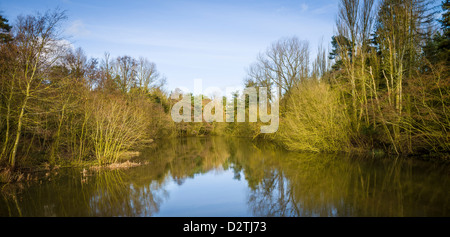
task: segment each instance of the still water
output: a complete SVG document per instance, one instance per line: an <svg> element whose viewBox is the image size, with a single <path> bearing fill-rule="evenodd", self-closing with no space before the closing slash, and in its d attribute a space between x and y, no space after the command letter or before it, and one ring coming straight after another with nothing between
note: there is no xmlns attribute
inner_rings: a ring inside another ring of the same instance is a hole
<svg viewBox="0 0 450 237"><path fill-rule="evenodd" d="M387 158L356 157L340 154L310 154L289 152L269 144L256 144L244 139L211 137L213 138L188 138L167 140L151 148L145 149L135 161L146 164L124 170L114 170L92 171L87 174L76 168L58 170L58 174L41 183L25 183L8 187L1 193L0 208L0 216L181 216L185 217L200 216L225 216L230 217L255 216L450 216L450 178L449 167L433 163L392 157Z"/></svg>

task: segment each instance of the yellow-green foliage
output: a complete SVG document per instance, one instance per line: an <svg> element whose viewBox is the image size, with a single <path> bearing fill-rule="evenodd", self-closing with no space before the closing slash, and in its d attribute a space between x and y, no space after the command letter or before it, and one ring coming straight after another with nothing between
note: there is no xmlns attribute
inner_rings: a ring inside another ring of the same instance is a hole
<svg viewBox="0 0 450 237"><path fill-rule="evenodd" d="M99 163L111 163L117 161L121 153L133 147L147 138L146 128L149 127L149 121L147 117L148 113L142 107L126 101L120 98L110 97L98 97L93 101L94 107L92 118L91 138L92 138L94 144L95 156Z"/></svg>
<svg viewBox="0 0 450 237"><path fill-rule="evenodd" d="M311 151L318 152L322 151L329 152L347 150L349 145L349 120L344 109L339 100L339 92L331 90L330 86L324 83L312 82L307 82L300 85L294 89L287 101L287 109L285 115L281 120L277 139L285 146L291 150Z"/></svg>
<svg viewBox="0 0 450 237"><path fill-rule="evenodd" d="M450 84L449 75L445 73L446 68L442 65L435 65L433 69L433 74L427 75L426 74L410 78L408 86L405 90L407 97L405 107L406 113L402 113L402 119L400 125L404 130L402 136L399 140L401 140L401 149L410 152L424 151L425 150L437 152L446 152L450 150L450 121L448 112L450 109Z"/></svg>
<svg viewBox="0 0 450 237"><path fill-rule="evenodd" d="M230 130L229 134L233 136L240 137L245 137L256 138L259 134L260 136L260 128L263 124L259 122L257 123L251 123L247 121L245 122L233 123L230 128Z"/></svg>

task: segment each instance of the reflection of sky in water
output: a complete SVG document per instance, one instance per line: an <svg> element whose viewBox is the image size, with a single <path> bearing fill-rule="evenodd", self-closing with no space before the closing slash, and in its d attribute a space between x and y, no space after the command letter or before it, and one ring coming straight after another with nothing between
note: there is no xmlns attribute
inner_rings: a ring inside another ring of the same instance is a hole
<svg viewBox="0 0 450 237"><path fill-rule="evenodd" d="M161 204L160 211L154 216L182 216L187 217L210 216L250 216L246 202L246 192L248 185L245 181L234 179L235 173L231 170L221 171L213 170L205 174L196 174L193 179L191 178L186 179L182 185L178 185L174 180L164 187L169 194L169 198ZM245 175L241 173L242 178Z"/></svg>

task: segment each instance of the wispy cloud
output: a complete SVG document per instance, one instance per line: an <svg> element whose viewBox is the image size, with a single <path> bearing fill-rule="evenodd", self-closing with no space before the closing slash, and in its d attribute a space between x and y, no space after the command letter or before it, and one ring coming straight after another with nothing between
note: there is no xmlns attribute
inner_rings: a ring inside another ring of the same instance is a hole
<svg viewBox="0 0 450 237"><path fill-rule="evenodd" d="M86 27L82 20L76 20L71 23L71 25L66 29L66 33L72 36L85 36L90 34L90 32Z"/></svg>

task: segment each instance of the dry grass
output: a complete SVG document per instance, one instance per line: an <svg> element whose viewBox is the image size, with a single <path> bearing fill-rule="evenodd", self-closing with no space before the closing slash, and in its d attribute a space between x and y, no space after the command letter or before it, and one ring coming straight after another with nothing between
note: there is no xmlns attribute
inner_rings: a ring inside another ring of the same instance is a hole
<svg viewBox="0 0 450 237"><path fill-rule="evenodd" d="M25 172L20 170L16 171L12 171L11 169L4 169L0 170L0 183L6 184L11 183L30 182L37 181L40 179L39 170L37 171L29 172ZM52 170L48 170L45 174L44 178L49 179L53 176L58 174L58 173L55 168Z"/></svg>
<svg viewBox="0 0 450 237"><path fill-rule="evenodd" d="M126 161L127 162L119 163L114 163L107 165L100 165L92 166L88 169L96 171L104 169L112 170L125 169L131 168L133 167L137 167L143 164L147 164L145 163L141 163ZM87 171L83 171L84 173Z"/></svg>

